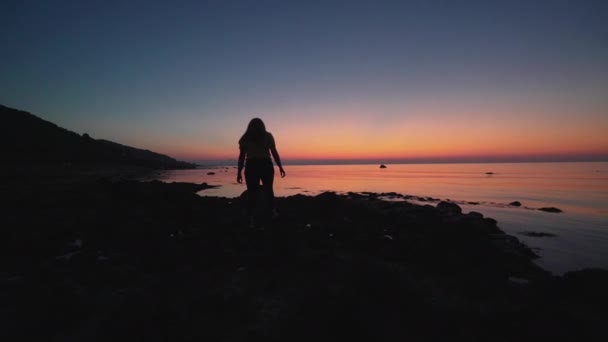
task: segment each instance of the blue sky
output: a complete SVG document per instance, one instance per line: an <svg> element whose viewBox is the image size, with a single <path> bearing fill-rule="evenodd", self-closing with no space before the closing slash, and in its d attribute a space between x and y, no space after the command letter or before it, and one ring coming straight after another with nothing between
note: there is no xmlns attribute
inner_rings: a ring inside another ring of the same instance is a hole
<svg viewBox="0 0 608 342"><path fill-rule="evenodd" d="M276 137L282 153L292 158L356 158L368 158L375 154L394 158L458 156L496 135L499 141L492 148L475 150L473 155L528 155L557 154L561 149L552 148L566 137L575 140L577 148L564 154L608 155L608 141L597 135L608 130L608 3L601 1L556 1L318 1L197 1L187 2L133 1L4 1L0 6L0 55L0 103L31 112L71 130L188 159L230 158L249 119L260 115ZM505 140L520 133L517 127L532 127L541 133L522 144ZM441 150L423 137L437 134L447 141L462 141L459 148ZM427 131L415 141L394 139L378 142L383 136L411 135L417 126ZM464 125L474 132L486 130L470 144L463 141L476 134L452 132L450 128ZM359 141L373 141L374 150L368 148ZM308 144L311 137L328 145Z"/></svg>

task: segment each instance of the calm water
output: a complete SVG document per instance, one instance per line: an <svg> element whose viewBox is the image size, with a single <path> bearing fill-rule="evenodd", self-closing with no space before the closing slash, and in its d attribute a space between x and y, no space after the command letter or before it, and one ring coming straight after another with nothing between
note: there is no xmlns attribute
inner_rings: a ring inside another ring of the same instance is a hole
<svg viewBox="0 0 608 342"><path fill-rule="evenodd" d="M465 212L476 211L497 219L502 230L517 237L536 250L541 256L537 264L557 274L587 267L600 267L608 269L608 162L587 163L439 164L413 164L387 165L387 169L381 169L376 165L311 165L285 166L287 178L275 177L275 196L287 196L299 193L313 195L329 190L340 192L396 192L401 194L452 200L460 204ZM219 196L232 197L239 196L247 187L236 182L236 169L231 166L226 168L203 168L195 170L170 171L158 175L158 179L169 182L173 181L202 183L207 182L221 187L200 192L201 196ZM557 237L534 238L521 235L521 231L554 233ZM541 207L556 207L562 209L563 213L547 213L535 210ZM523 207L517 208L507 206L511 201L520 201ZM467 202L480 202L473 206Z"/></svg>

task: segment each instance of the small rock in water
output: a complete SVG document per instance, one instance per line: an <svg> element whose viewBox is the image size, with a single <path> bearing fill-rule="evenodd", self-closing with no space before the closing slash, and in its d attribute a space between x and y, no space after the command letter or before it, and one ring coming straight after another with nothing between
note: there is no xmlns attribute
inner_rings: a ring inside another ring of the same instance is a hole
<svg viewBox="0 0 608 342"><path fill-rule="evenodd" d="M513 206L514 206L518 207L522 205L521 204L519 201L514 201L512 202L508 205Z"/></svg>
<svg viewBox="0 0 608 342"><path fill-rule="evenodd" d="M544 208L539 208L538 210L546 212L555 213L561 213L562 211L561 209L553 207L542 207Z"/></svg>
<svg viewBox="0 0 608 342"><path fill-rule="evenodd" d="M207 175L214 175L217 173L213 172L208 172Z"/></svg>
<svg viewBox="0 0 608 342"><path fill-rule="evenodd" d="M494 172L487 172L484 174L489 175L494 175Z"/></svg>
<svg viewBox="0 0 608 342"><path fill-rule="evenodd" d="M379 168L387 168L386 165L382 164L381 164Z"/></svg>
<svg viewBox="0 0 608 342"><path fill-rule="evenodd" d="M550 233L539 232L527 231L518 232L518 234L519 234L531 237L553 237L557 236L557 235Z"/></svg>

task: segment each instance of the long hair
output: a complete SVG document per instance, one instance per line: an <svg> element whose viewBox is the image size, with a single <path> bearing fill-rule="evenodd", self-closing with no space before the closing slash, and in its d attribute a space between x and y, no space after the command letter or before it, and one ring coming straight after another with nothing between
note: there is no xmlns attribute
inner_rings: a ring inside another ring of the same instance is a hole
<svg viewBox="0 0 608 342"><path fill-rule="evenodd" d="M253 118L249 123L247 129L240 139L238 143L245 141L261 141L264 139L266 132L265 123L259 118Z"/></svg>

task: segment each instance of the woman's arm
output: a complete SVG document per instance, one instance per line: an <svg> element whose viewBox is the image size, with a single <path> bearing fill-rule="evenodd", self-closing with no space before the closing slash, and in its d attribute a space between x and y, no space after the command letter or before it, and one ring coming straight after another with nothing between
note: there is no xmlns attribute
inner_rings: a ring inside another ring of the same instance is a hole
<svg viewBox="0 0 608 342"><path fill-rule="evenodd" d="M270 147L271 153L276 163L279 168L281 177L285 177L285 172L282 166L279 154L275 146Z"/></svg>

